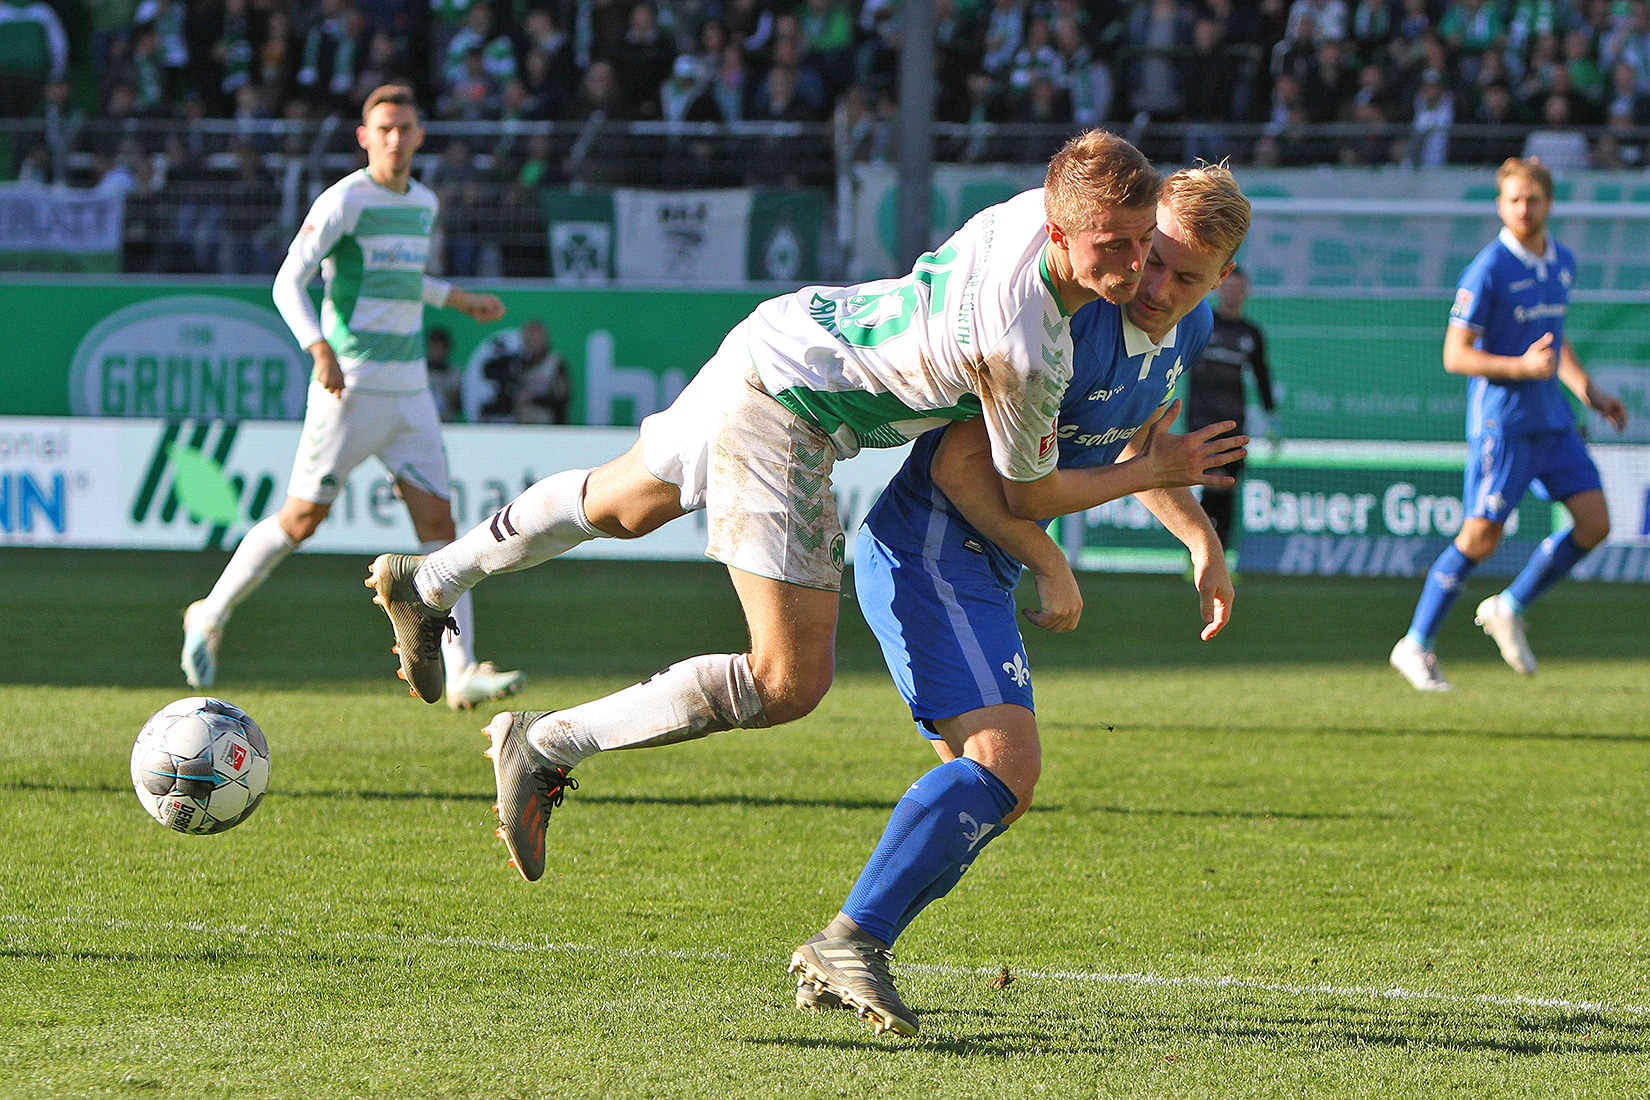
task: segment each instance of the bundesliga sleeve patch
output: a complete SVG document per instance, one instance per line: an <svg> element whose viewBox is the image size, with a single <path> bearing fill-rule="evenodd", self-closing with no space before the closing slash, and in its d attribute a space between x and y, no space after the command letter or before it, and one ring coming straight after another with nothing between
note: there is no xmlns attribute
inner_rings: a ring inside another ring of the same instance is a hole
<svg viewBox="0 0 1650 1100"><path fill-rule="evenodd" d="M1457 289L1451 312L1452 317L1464 319L1470 315L1474 300L1474 292L1465 287Z"/></svg>
<svg viewBox="0 0 1650 1100"><path fill-rule="evenodd" d="M1055 445L1058 435L1058 422L1051 429L1050 433L1040 439L1039 444L1039 458L1045 457L1051 452Z"/></svg>

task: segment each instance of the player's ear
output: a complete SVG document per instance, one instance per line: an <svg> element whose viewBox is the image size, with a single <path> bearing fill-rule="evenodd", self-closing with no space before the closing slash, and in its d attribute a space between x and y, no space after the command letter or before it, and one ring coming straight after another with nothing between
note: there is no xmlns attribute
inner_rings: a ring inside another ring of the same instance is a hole
<svg viewBox="0 0 1650 1100"><path fill-rule="evenodd" d="M357 127L357 139L359 146L363 149L368 148L368 131L366 125L361 125Z"/></svg>
<svg viewBox="0 0 1650 1100"><path fill-rule="evenodd" d="M1045 229L1051 242L1063 250L1069 248L1069 240L1064 232L1057 224L1050 220L1045 223Z"/></svg>
<svg viewBox="0 0 1650 1100"><path fill-rule="evenodd" d="M1229 260L1221 269L1212 289L1218 289L1235 268L1236 266L1235 260Z"/></svg>

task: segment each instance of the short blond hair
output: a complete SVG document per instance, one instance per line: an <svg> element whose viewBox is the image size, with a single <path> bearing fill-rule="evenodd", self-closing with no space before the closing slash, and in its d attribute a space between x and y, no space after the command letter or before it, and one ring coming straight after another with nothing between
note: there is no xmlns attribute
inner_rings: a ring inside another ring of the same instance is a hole
<svg viewBox="0 0 1650 1100"><path fill-rule="evenodd" d="M1170 210L1193 248L1220 254L1224 262L1233 258L1246 237L1251 222L1251 206L1231 171L1222 163L1182 169L1169 176L1163 186L1158 203Z"/></svg>
<svg viewBox="0 0 1650 1100"><path fill-rule="evenodd" d="M1048 219L1068 234L1093 228L1100 207L1138 209L1155 205L1162 185L1162 176L1130 142L1105 130L1092 129L1069 140L1049 163L1044 186L1045 211Z"/></svg>
<svg viewBox="0 0 1650 1100"><path fill-rule="evenodd" d="M387 103L396 106L406 106L412 108L415 114L419 113L415 95L412 89L404 85L394 84L386 84L374 89L365 99L362 109L362 121L364 125L369 114L376 106Z"/></svg>
<svg viewBox="0 0 1650 1100"><path fill-rule="evenodd" d="M1541 189L1546 199L1551 202L1554 196L1554 184L1551 172L1537 157L1521 158L1513 157L1505 160L1499 167L1495 177L1498 197L1505 179L1515 176L1521 176L1529 180Z"/></svg>

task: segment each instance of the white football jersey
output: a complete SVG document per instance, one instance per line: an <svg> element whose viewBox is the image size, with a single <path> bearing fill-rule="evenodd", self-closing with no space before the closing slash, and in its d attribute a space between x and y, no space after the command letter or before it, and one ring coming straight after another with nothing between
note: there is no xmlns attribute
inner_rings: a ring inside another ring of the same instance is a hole
<svg viewBox="0 0 1650 1100"><path fill-rule="evenodd" d="M274 302L304 349L323 338L333 347L348 388L365 393L391 394L417 392L427 388L423 327L423 304L444 305L451 285L424 274L439 202L431 190L413 179L404 194L378 184L364 168L328 188L314 202L275 280ZM306 288L319 269L326 283L321 315L318 319Z"/></svg>
<svg viewBox="0 0 1650 1100"><path fill-rule="evenodd" d="M1034 189L978 213L940 247L918 259L910 276L844 287L809 287L759 305L747 326L754 366L767 392L832 436L841 459L865 447L899 446L945 421L984 415L996 470L1013 481L1034 481L1053 470L1057 457L1053 427L1073 363L1069 320L1052 289L1045 264L1046 220L1042 189Z"/></svg>

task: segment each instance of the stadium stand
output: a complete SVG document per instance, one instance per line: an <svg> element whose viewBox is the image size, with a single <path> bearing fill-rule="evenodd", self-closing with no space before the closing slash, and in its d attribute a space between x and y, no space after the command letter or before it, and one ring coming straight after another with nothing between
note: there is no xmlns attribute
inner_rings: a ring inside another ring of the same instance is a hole
<svg viewBox="0 0 1650 1100"><path fill-rule="evenodd" d="M855 161L893 159L899 4L893 0L229 0L3 0L0 4L0 177L126 190L128 271L268 273L311 195L356 164L355 111L369 89L388 80L412 82L426 107L430 136L417 173L442 193L449 223L444 268L455 274L544 275L546 187L831 187ZM937 156L944 161L1037 163L1080 126L1111 125L1163 162L1229 158L1237 165L1489 164L1527 148L1563 167L1640 167L1650 135L1650 2L1630 0L935 0Z"/></svg>

